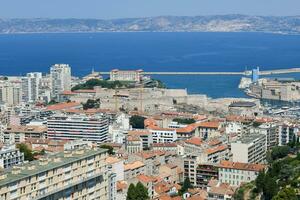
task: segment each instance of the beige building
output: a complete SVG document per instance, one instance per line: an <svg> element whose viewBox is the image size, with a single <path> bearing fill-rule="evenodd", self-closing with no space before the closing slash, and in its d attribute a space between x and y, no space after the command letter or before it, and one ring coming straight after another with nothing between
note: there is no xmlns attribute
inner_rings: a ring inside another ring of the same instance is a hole
<svg viewBox="0 0 300 200"><path fill-rule="evenodd" d="M9 126L4 130L3 134L1 133L0 137L2 142L9 143L17 143L24 142L28 139L44 139L46 138L47 128L46 126Z"/></svg>
<svg viewBox="0 0 300 200"><path fill-rule="evenodd" d="M121 70L115 69L110 72L110 80L113 81L127 81L140 82L142 80L143 76L143 70Z"/></svg>
<svg viewBox="0 0 300 200"><path fill-rule="evenodd" d="M263 134L253 134L249 135L245 135L239 140L233 143L231 143L231 150L233 162L252 163L264 163L266 158L267 144L267 136Z"/></svg>
<svg viewBox="0 0 300 200"><path fill-rule="evenodd" d="M54 199L58 200L75 199L81 200L86 199L101 200L108 199L108 179L107 166L105 160L107 156L106 150L100 149L79 149L75 151L67 151L63 153L55 154L39 160L31 162L1 173L0 180L0 200L6 200L17 199L21 200L34 199L45 200Z"/></svg>
<svg viewBox="0 0 300 200"><path fill-rule="evenodd" d="M0 83L0 101L6 103L7 105L14 106L19 105L21 102L22 97L21 88L21 82L19 81L12 81L10 82L6 81Z"/></svg>

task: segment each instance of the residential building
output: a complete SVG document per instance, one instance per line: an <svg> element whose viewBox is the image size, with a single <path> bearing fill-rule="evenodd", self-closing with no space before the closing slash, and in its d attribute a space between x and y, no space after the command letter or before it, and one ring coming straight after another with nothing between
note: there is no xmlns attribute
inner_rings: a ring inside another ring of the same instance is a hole
<svg viewBox="0 0 300 200"><path fill-rule="evenodd" d="M57 99L59 94L60 94L64 91L70 91L71 89L71 69L69 65L65 64L54 64L50 69L51 88L51 97Z"/></svg>
<svg viewBox="0 0 300 200"><path fill-rule="evenodd" d="M19 151L14 144L12 145L7 145L3 146L0 150L0 168L5 169L10 168L14 166L22 164L24 161L24 154Z"/></svg>
<svg viewBox="0 0 300 200"><path fill-rule="evenodd" d="M171 143L176 141L177 140L177 136L176 131L175 129L165 128L154 127L148 130L152 133L153 144L154 143Z"/></svg>
<svg viewBox="0 0 300 200"><path fill-rule="evenodd" d="M139 161L133 161L135 162L128 163L124 165L124 180L128 180L127 181L134 178L140 174L144 174L146 170L145 164L143 162Z"/></svg>
<svg viewBox="0 0 300 200"><path fill-rule="evenodd" d="M154 143L156 144L152 144L152 149L155 151L166 151L177 152L177 144L175 143Z"/></svg>
<svg viewBox="0 0 300 200"><path fill-rule="evenodd" d="M42 77L42 73L38 72L34 72L30 73L27 73L26 77L23 77L22 80L22 101L27 103L28 102L34 103L35 102L39 99L39 93L40 85Z"/></svg>
<svg viewBox="0 0 300 200"><path fill-rule="evenodd" d="M217 121L209 121L205 122L201 122L198 126L199 128L199 135L196 134L195 136L197 136L203 139L204 140L206 140L214 137L219 136L219 135L218 131L221 126L221 123Z"/></svg>
<svg viewBox="0 0 300 200"><path fill-rule="evenodd" d="M266 158L267 142L267 136L263 134L250 134L244 136L237 141L232 143L231 144L231 148L232 158L233 162L250 163L264 163Z"/></svg>
<svg viewBox="0 0 300 200"><path fill-rule="evenodd" d="M3 102L10 106L15 106L20 104L21 102L22 97L21 88L21 82L19 81L9 81L11 82L6 81L0 83L0 102Z"/></svg>
<svg viewBox="0 0 300 200"><path fill-rule="evenodd" d="M297 137L297 133L299 132L299 127L294 124L288 123L284 123L281 125L279 125L278 130L278 142L279 146L287 145L288 143L293 141L294 137Z"/></svg>
<svg viewBox="0 0 300 200"><path fill-rule="evenodd" d="M219 181L214 179L210 180L208 185L207 192L208 193L207 200L233 200L233 196L238 188L229 184L225 183L223 183L217 182Z"/></svg>
<svg viewBox="0 0 300 200"><path fill-rule="evenodd" d="M19 143L24 142L28 139L30 138L33 139L46 139L47 129L47 127L45 126L24 126L18 125L20 126L9 126L1 133L0 134L1 141L5 143Z"/></svg>
<svg viewBox="0 0 300 200"><path fill-rule="evenodd" d="M17 199L42 199L40 200L55 199L59 200L68 199L108 199L108 179L107 166L105 162L107 155L107 150L99 149L79 149L75 151L68 151L52 155L49 155L45 158L27 163L19 167L16 167L11 170L2 172L0 180L0 196L2 200Z"/></svg>
<svg viewBox="0 0 300 200"><path fill-rule="evenodd" d="M127 152L127 153L132 154L140 152L143 150L143 144L141 139L140 136L136 135L128 135L126 139L125 147Z"/></svg>
<svg viewBox="0 0 300 200"><path fill-rule="evenodd" d="M221 161L221 162L218 167L219 176L218 179L221 183L227 183L231 185L231 186L235 186L239 187L242 183L247 183L255 180L257 177L260 171L264 170L266 167L265 165L259 164L243 163L227 161Z"/></svg>
<svg viewBox="0 0 300 200"><path fill-rule="evenodd" d="M103 115L97 115L90 116L86 115L61 115L55 116L48 118L47 123L48 130L47 131L47 136L49 139L62 140L74 140L81 139L98 143L104 143L108 141L108 131L109 119Z"/></svg>

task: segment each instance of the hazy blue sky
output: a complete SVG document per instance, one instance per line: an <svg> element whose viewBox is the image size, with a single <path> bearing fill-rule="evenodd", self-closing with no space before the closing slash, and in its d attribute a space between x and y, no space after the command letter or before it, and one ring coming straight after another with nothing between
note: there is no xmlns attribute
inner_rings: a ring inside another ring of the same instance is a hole
<svg viewBox="0 0 300 200"><path fill-rule="evenodd" d="M168 15L203 15L226 14L236 14L263 15L300 15L300 0L0 0L0 18L25 18L40 17L63 18L112 18L135 17L149 16Z"/></svg>

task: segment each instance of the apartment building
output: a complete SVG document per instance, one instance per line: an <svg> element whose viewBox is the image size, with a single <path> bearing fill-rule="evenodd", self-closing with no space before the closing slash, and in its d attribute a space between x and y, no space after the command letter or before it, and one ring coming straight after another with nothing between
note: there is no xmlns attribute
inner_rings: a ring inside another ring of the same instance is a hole
<svg viewBox="0 0 300 200"><path fill-rule="evenodd" d="M40 85L42 77L42 73L38 72L34 72L30 73L27 73L26 77L23 77L22 80L22 101L25 102L29 102L33 103L37 101L39 99L39 95Z"/></svg>
<svg viewBox="0 0 300 200"><path fill-rule="evenodd" d="M189 156L184 159L184 178L189 178L194 187L205 189L208 185L209 181L213 178L217 179L218 177L218 170L216 165L207 163L200 163L195 156Z"/></svg>
<svg viewBox="0 0 300 200"><path fill-rule="evenodd" d="M47 127L45 126L9 126L2 132L0 136L2 142L7 143L19 143L24 142L29 139L45 139L46 137L47 131Z"/></svg>
<svg viewBox="0 0 300 200"><path fill-rule="evenodd" d="M70 91L71 89L71 69L69 65L65 64L56 64L52 66L51 65L50 72L51 92L51 97L54 98L58 98L58 95L64 91Z"/></svg>
<svg viewBox="0 0 300 200"><path fill-rule="evenodd" d="M262 134L250 134L244 136L237 141L232 143L231 144L231 150L233 161L233 162L250 163L264 163L266 158L267 144L267 139L266 135Z"/></svg>
<svg viewBox="0 0 300 200"><path fill-rule="evenodd" d="M139 161L133 161L135 162L128 163L124 165L124 180L129 180L134 178L140 174L144 174L146 171L146 166L143 162Z"/></svg>
<svg viewBox="0 0 300 200"><path fill-rule="evenodd" d="M256 128L252 130L252 132L258 133L266 135L267 147L268 151L269 150L273 147L278 145L278 125L274 123L263 123L263 124Z"/></svg>
<svg viewBox="0 0 300 200"><path fill-rule="evenodd" d="M126 151L130 154L141 152L143 150L143 146L142 141L140 137L141 136L135 135L131 135L127 136L125 144Z"/></svg>
<svg viewBox="0 0 300 200"><path fill-rule="evenodd" d="M17 80L15 81L10 81L0 82L0 102L3 102L10 106L15 106L20 104L21 102L22 97L21 88L21 81L17 81Z"/></svg>
<svg viewBox="0 0 300 200"><path fill-rule="evenodd" d="M104 143L108 141L108 133L109 119L103 115L97 115L90 116L86 115L71 115L69 116L65 115L55 116L48 118L47 123L48 130L47 131L47 135L49 139L60 140L73 140L82 139L87 141L91 141L97 143Z"/></svg>
<svg viewBox="0 0 300 200"><path fill-rule="evenodd" d="M24 154L19 151L19 149L17 149L15 145L4 145L0 150L0 168L5 169L13 167L13 166L22 164L24 161Z"/></svg>
<svg viewBox="0 0 300 200"><path fill-rule="evenodd" d="M284 123L281 125L279 125L278 130L278 142L279 146L287 145L290 142L292 142L294 137L297 137L297 133L299 132L299 127L294 124L288 123Z"/></svg>
<svg viewBox="0 0 300 200"><path fill-rule="evenodd" d="M15 199L37 199L42 200L55 199L59 200L72 199L100 199L98 200L108 199L108 179L107 166L105 162L107 155L107 150L99 149L79 149L75 151L66 151L62 153L47 156L46 158L30 162L18 167L2 172L0 178L0 199L6 200Z"/></svg>
<svg viewBox="0 0 300 200"><path fill-rule="evenodd" d="M140 82L142 80L143 76L143 70L121 70L115 69L110 72L110 80L113 81L127 81Z"/></svg>
<svg viewBox="0 0 300 200"><path fill-rule="evenodd" d="M176 131L175 129L165 128L154 127L148 130L152 133L153 144L154 143L171 143L177 140L177 136Z"/></svg>
<svg viewBox="0 0 300 200"><path fill-rule="evenodd" d="M266 167L265 165L259 164L243 163L227 161L221 161L221 162L218 167L218 180L222 183L227 183L233 186L239 186L243 183L247 183L255 180L258 175L260 171L264 170Z"/></svg>
<svg viewBox="0 0 300 200"><path fill-rule="evenodd" d="M204 140L212 138L218 136L218 131L221 126L221 123L217 121L206 121L208 122L203 122L198 125L199 129L199 135L196 134L196 135Z"/></svg>

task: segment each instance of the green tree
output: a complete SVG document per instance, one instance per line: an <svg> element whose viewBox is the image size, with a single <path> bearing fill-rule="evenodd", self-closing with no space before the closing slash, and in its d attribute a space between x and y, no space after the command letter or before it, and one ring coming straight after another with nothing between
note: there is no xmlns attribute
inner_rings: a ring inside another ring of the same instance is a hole
<svg viewBox="0 0 300 200"><path fill-rule="evenodd" d="M293 188L286 188L282 189L276 196L274 196L272 200L296 200L298 199L295 191Z"/></svg>
<svg viewBox="0 0 300 200"><path fill-rule="evenodd" d="M88 99L86 103L83 104L83 109L86 110L95 108L99 108L100 106L100 99L95 100L89 99Z"/></svg>
<svg viewBox="0 0 300 200"><path fill-rule="evenodd" d="M270 200L277 194L278 190L278 186L276 182L276 179L271 177L267 175L266 174L264 188L263 187L263 192L265 199L266 200Z"/></svg>
<svg viewBox="0 0 300 200"><path fill-rule="evenodd" d="M24 153L24 159L28 161L32 161L34 160L34 156L31 149L30 150L26 144L18 144L17 147L20 151L20 152Z"/></svg>
<svg viewBox="0 0 300 200"><path fill-rule="evenodd" d="M287 181L289 178L289 176L290 178L292 173L293 175L293 168L292 166L288 164L284 164L281 169L279 173L279 178L282 180Z"/></svg>
<svg viewBox="0 0 300 200"><path fill-rule="evenodd" d="M258 192L262 192L264 187L265 176L265 172L263 171L259 172L259 173L255 181L256 188Z"/></svg>
<svg viewBox="0 0 300 200"><path fill-rule="evenodd" d="M139 181L136 185L136 187L134 184L130 184L130 185L127 192L127 196L126 200L149 200L150 198L148 194L148 191L146 187L140 182Z"/></svg>
<svg viewBox="0 0 300 200"><path fill-rule="evenodd" d="M131 183L129 186L127 193L127 195L126 200L136 200L137 198L136 190L135 189L135 185Z"/></svg>
<svg viewBox="0 0 300 200"><path fill-rule="evenodd" d="M173 121L178 123L181 124L190 124L195 123L195 120L191 118L176 118L174 119L173 120Z"/></svg>
<svg viewBox="0 0 300 200"><path fill-rule="evenodd" d="M189 178L185 178L184 182L183 183L182 187L179 193L181 195L188 191L188 189L194 188L193 187L191 183Z"/></svg>
<svg viewBox="0 0 300 200"><path fill-rule="evenodd" d="M286 157L290 151L290 147L288 146L279 146L272 148L271 152L271 156L272 160L275 160Z"/></svg>
<svg viewBox="0 0 300 200"><path fill-rule="evenodd" d="M140 200L146 200L150 199L147 188L140 182L139 181L135 187L135 193L137 194L137 198L135 199Z"/></svg>
<svg viewBox="0 0 300 200"><path fill-rule="evenodd" d="M115 154L114 151L113 147L109 145L104 145L106 144L102 145L101 144L100 148L107 149L108 150L108 154L110 155L114 155Z"/></svg>
<svg viewBox="0 0 300 200"><path fill-rule="evenodd" d="M144 122L146 118L141 116L135 115L133 116L131 116L130 119L130 125L134 128L139 129L143 129L145 128L144 123Z"/></svg>

